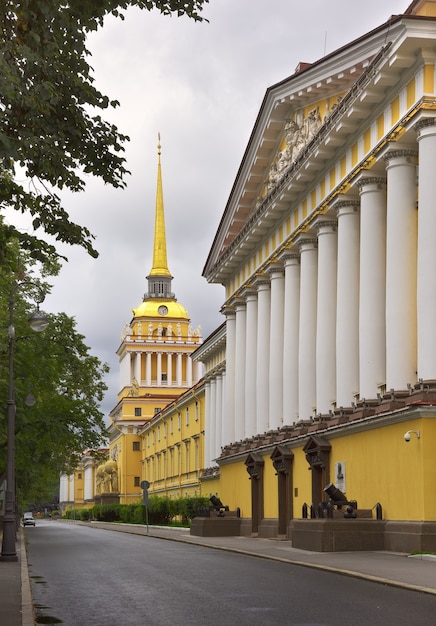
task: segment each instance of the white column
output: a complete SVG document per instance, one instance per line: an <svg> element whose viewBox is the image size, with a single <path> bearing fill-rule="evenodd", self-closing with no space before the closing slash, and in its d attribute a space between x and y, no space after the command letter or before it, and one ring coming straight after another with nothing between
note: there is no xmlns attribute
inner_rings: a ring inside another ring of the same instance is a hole
<svg viewBox="0 0 436 626"><path fill-rule="evenodd" d="M146 356L146 384L147 386L151 386L151 353L147 351Z"/></svg>
<svg viewBox="0 0 436 626"><path fill-rule="evenodd" d="M222 434L221 447L233 442L235 439L235 426L234 422L235 416L235 358L236 326L236 316L234 311L230 309L225 309L224 312L226 316L226 388L225 409L223 413Z"/></svg>
<svg viewBox="0 0 436 626"><path fill-rule="evenodd" d="M193 363L193 384L195 384L202 378L204 374L203 367L203 363L200 361L196 361L194 362Z"/></svg>
<svg viewBox="0 0 436 626"><path fill-rule="evenodd" d="M299 323L300 295L300 257L296 254L287 253L283 258L285 266L284 322L283 343L283 423L289 425L296 421L298 414L298 365Z"/></svg>
<svg viewBox="0 0 436 626"><path fill-rule="evenodd" d="M167 356L167 385L170 386L172 385L172 353L168 351Z"/></svg>
<svg viewBox="0 0 436 626"><path fill-rule="evenodd" d="M215 423L215 435L214 456L211 458L216 458L220 456L221 452L222 439L221 430L222 432L223 415L223 400L224 396L223 381L223 377L221 373L216 375L216 387L215 416L216 414Z"/></svg>
<svg viewBox="0 0 436 626"><path fill-rule="evenodd" d="M236 322L235 361L235 441L241 441L245 436L245 380L246 336L246 307L245 302L239 301L236 304Z"/></svg>
<svg viewBox="0 0 436 626"><path fill-rule="evenodd" d="M67 502L68 500L68 475L64 474L61 474L60 479L60 485L59 500L62 504L62 502Z"/></svg>
<svg viewBox="0 0 436 626"><path fill-rule="evenodd" d="M139 350L135 355L135 377L139 385L141 384L141 353Z"/></svg>
<svg viewBox="0 0 436 626"><path fill-rule="evenodd" d="M336 221L321 220L317 225L318 237L318 268L317 291L317 306L316 357L316 407L317 413L328 414L336 401L336 322L337 300L337 225Z"/></svg>
<svg viewBox="0 0 436 626"><path fill-rule="evenodd" d="M256 429L257 433L263 433L267 431L269 427L268 413L269 409L269 362L268 358L269 352L270 326L270 281L264 279L257 284L258 294L258 309L257 342L256 377ZM227 370L227 383L229 383L229 373Z"/></svg>
<svg viewBox="0 0 436 626"><path fill-rule="evenodd" d="M94 478L93 465L89 463L84 469L84 500L92 500L94 496Z"/></svg>
<svg viewBox="0 0 436 626"><path fill-rule="evenodd" d="M121 359L119 365L119 386L120 390L127 386L131 385L130 364L130 353L124 353L124 355Z"/></svg>
<svg viewBox="0 0 436 626"><path fill-rule="evenodd" d="M180 387L182 386L182 376L183 372L182 363L182 353L177 353L176 368L176 374L177 386Z"/></svg>
<svg viewBox="0 0 436 626"><path fill-rule="evenodd" d="M157 356L157 385L160 386L162 385L162 353L158 351Z"/></svg>
<svg viewBox="0 0 436 626"><path fill-rule="evenodd" d="M75 479L74 474L69 475L68 488L68 500L72 502L76 501L75 500Z"/></svg>
<svg viewBox="0 0 436 626"><path fill-rule="evenodd" d="M217 416L217 429L216 431L217 435L217 439L216 446L217 444L217 449L221 454L221 449L224 445L223 440L223 432L224 416L226 397L226 386L227 388L226 379L226 369L223 369L222 374L222 383L221 387L222 389L220 399L220 412Z"/></svg>
<svg viewBox="0 0 436 626"><path fill-rule="evenodd" d="M216 442L217 421L216 406L216 380L214 376L210 381L210 428L212 432L210 440L210 448L209 452L211 465L217 455Z"/></svg>
<svg viewBox="0 0 436 626"><path fill-rule="evenodd" d="M204 384L205 402L205 418L204 451L204 468L209 468L212 464L212 456L211 451L214 447L215 441L215 424L212 425L211 416L212 418L211 403L211 384L210 380L205 380Z"/></svg>
<svg viewBox="0 0 436 626"><path fill-rule="evenodd" d="M360 254L360 291L359 314L359 343L360 399L376 397L379 386L386 383L386 359L385 355L386 345L385 311L386 277L386 183L384 178L371 176L366 172L358 182L361 199L361 210L360 231L361 235Z"/></svg>
<svg viewBox="0 0 436 626"><path fill-rule="evenodd" d="M283 421L283 344L284 322L284 270L282 266L272 266L270 273L271 305L270 322L270 341L269 364L269 428L274 429L281 428Z"/></svg>
<svg viewBox="0 0 436 626"><path fill-rule="evenodd" d="M349 407L359 391L359 265L360 247L359 200L342 194L332 206L337 210L338 222L337 294L336 341L336 399L337 407Z"/></svg>
<svg viewBox="0 0 436 626"><path fill-rule="evenodd" d="M415 384L417 378L417 340L415 331L417 323L417 254L416 163L417 151L394 144L385 157L387 168L387 225L386 260L386 389L407 389L407 383Z"/></svg>
<svg viewBox="0 0 436 626"><path fill-rule="evenodd" d="M417 324L418 328L418 377L424 380L436 380L436 247L435 243L436 223L435 201L436 197L436 175L435 171L436 155L436 118L432 117L420 120L415 127L419 144L418 222L417 300L418 318Z"/></svg>
<svg viewBox="0 0 436 626"><path fill-rule="evenodd" d="M250 437L256 435L256 370L257 348L257 292L248 292L246 295L246 350L245 361L246 365L245 376L245 436Z"/></svg>
<svg viewBox="0 0 436 626"><path fill-rule="evenodd" d="M187 385L188 387L192 387L193 382L192 369L192 360L189 354L187 354L186 357L186 369Z"/></svg>
<svg viewBox="0 0 436 626"><path fill-rule="evenodd" d="M305 420L313 416L316 409L316 328L317 306L317 283L318 255L316 239L302 239L300 243L300 260L301 264L300 285L300 315L299 338L299 420Z"/></svg>

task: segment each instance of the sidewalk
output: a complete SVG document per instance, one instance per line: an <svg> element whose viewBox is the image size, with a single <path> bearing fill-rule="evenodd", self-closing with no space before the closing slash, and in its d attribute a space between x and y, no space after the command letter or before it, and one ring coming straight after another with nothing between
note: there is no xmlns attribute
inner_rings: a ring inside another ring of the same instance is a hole
<svg viewBox="0 0 436 626"><path fill-rule="evenodd" d="M156 538L187 543L279 561L323 570L408 589L436 595L436 556L422 555L415 557L388 552L352 552L330 553L310 552L293 548L290 541L244 537L201 537L191 536L187 528L170 528L97 522L81 522L69 520L59 520L60 523L74 523L121 532L144 535L152 540ZM0 623L9 626L34 626L34 620L23 528L19 530L17 544L18 562L0 562L0 587L1 591L0 610Z"/></svg>
<svg viewBox="0 0 436 626"><path fill-rule="evenodd" d="M0 608L0 624L7 626L34 626L35 624L29 577L24 534L22 527L18 531L16 547L18 560L9 562L0 560L0 587L1 591ZM2 535L0 530L0 542Z"/></svg>

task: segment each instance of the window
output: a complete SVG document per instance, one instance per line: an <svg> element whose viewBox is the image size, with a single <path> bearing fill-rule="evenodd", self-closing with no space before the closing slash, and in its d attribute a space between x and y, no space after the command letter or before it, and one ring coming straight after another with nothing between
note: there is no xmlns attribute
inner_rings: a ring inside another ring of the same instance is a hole
<svg viewBox="0 0 436 626"><path fill-rule="evenodd" d="M135 407L134 412L135 417L139 417L142 416L142 411L141 407Z"/></svg>
<svg viewBox="0 0 436 626"><path fill-rule="evenodd" d="M139 487L140 485L140 478L139 476L135 476L134 479L134 485L135 487Z"/></svg>
<svg viewBox="0 0 436 626"><path fill-rule="evenodd" d="M134 441L132 445L133 452L134 451L140 451L140 442L138 441Z"/></svg>
<svg viewBox="0 0 436 626"><path fill-rule="evenodd" d="M170 417L170 434L173 434L173 417Z"/></svg>
<svg viewBox="0 0 436 626"><path fill-rule="evenodd" d="M161 379L162 383L167 382L167 373L165 372L163 372L161 376Z"/></svg>
<svg viewBox="0 0 436 626"><path fill-rule="evenodd" d="M160 408L159 407L155 407L154 409L154 413L155 415L159 413L160 412Z"/></svg>
<svg viewBox="0 0 436 626"><path fill-rule="evenodd" d="M178 413L178 430L182 429L181 428L181 415L179 411Z"/></svg>
<svg viewBox="0 0 436 626"><path fill-rule="evenodd" d="M199 417L199 408L197 400L195 403L195 420L198 421Z"/></svg>
<svg viewBox="0 0 436 626"><path fill-rule="evenodd" d="M79 481L80 480L82 479L82 474L83 473L79 472L77 477Z"/></svg>
<svg viewBox="0 0 436 626"><path fill-rule="evenodd" d="M189 426L189 407L187 407L186 410L186 426Z"/></svg>
<svg viewBox="0 0 436 626"><path fill-rule="evenodd" d="M185 441L185 461L186 473L189 473L190 471L190 443L189 441Z"/></svg>

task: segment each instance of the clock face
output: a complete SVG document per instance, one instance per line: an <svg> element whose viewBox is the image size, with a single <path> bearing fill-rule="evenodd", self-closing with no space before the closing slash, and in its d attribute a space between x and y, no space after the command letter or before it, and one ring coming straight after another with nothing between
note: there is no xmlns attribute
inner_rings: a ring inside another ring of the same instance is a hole
<svg viewBox="0 0 436 626"><path fill-rule="evenodd" d="M161 315L166 315L168 312L168 310L166 306L162 305L158 307L158 313Z"/></svg>

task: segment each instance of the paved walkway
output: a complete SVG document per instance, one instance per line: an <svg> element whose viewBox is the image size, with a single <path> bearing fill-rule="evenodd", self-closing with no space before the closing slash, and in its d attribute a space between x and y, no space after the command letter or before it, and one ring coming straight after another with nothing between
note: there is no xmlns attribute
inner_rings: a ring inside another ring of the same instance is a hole
<svg viewBox="0 0 436 626"><path fill-rule="evenodd" d="M59 523L69 523L84 524L97 528L104 528L118 531L144 535L148 537L189 543L217 549L246 554L259 558L271 559L328 571L381 583L436 595L436 556L424 555L411 557L407 555L381 551L373 552L359 552L323 553L306 551L293 548L289 541L243 537L192 537L187 528L168 528L122 524L90 523L59 520ZM0 624L6 626L35 626L28 571L23 529L20 529L17 544L18 561L14 562L0 562Z"/></svg>

